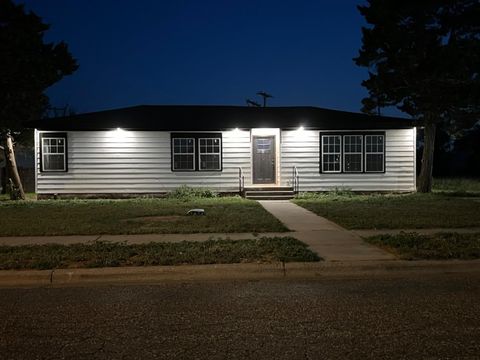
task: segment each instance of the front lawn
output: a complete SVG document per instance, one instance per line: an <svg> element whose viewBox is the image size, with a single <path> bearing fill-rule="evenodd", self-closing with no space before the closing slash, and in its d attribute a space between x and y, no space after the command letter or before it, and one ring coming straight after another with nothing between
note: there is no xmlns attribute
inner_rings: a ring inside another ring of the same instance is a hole
<svg viewBox="0 0 480 360"><path fill-rule="evenodd" d="M433 178L433 190L436 192L444 192L452 194L459 195L465 194L468 196L475 195L480 196L480 179L472 178Z"/></svg>
<svg viewBox="0 0 480 360"><path fill-rule="evenodd" d="M448 233L439 233L432 235L423 235L416 233L401 233L396 235L380 235L367 238L366 241L396 254L401 258L410 260L419 259L464 259L480 259L480 233L470 234Z"/></svg>
<svg viewBox="0 0 480 360"><path fill-rule="evenodd" d="M287 230L284 225L269 213L257 202L235 197L228 198L203 198L183 200L173 199L139 199L117 200L62 200L22 201L18 202L6 201L0 202L0 236L55 235L119 234L178 233L195 233L282 232ZM194 208L205 208L206 216L186 216L187 211Z"/></svg>
<svg viewBox="0 0 480 360"><path fill-rule="evenodd" d="M480 227L480 198L465 198L443 194L417 194L393 195L382 195L378 194L368 195L343 195L339 196L326 194L308 198L294 200L295 203L348 229L401 229Z"/></svg>
<svg viewBox="0 0 480 360"><path fill-rule="evenodd" d="M0 246L0 269L39 269L132 266L171 265L190 264L218 264L256 262L268 263L281 261L286 262L308 262L317 261L321 259L303 243L291 237L276 237L236 241L228 240L209 240L205 242L190 242L170 243L162 242L143 244L136 244L116 243L99 241L85 244L61 245L56 244L42 245L14 246Z"/></svg>

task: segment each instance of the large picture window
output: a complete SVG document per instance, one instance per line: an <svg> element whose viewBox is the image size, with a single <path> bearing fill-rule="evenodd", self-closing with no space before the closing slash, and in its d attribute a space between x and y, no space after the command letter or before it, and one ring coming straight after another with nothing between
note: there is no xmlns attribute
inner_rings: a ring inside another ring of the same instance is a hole
<svg viewBox="0 0 480 360"><path fill-rule="evenodd" d="M41 134L40 140L41 150L41 171L46 172L63 172L67 171L67 140L65 134Z"/></svg>
<svg viewBox="0 0 480 360"><path fill-rule="evenodd" d="M222 137L221 133L172 133L171 137L172 149L172 171L222 171Z"/></svg>
<svg viewBox="0 0 480 360"><path fill-rule="evenodd" d="M362 132L320 133L320 173L364 173L385 172L385 132Z"/></svg>

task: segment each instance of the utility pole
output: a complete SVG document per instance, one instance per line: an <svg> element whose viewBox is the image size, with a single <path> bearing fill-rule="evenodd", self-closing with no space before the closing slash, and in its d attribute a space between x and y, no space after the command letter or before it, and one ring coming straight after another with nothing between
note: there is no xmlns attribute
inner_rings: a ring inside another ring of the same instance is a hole
<svg viewBox="0 0 480 360"><path fill-rule="evenodd" d="M269 98L273 98L273 96L272 95L267 93L264 91L260 91L256 93L258 94L257 95L261 96L263 99L263 107L266 107L267 103L267 99Z"/></svg>

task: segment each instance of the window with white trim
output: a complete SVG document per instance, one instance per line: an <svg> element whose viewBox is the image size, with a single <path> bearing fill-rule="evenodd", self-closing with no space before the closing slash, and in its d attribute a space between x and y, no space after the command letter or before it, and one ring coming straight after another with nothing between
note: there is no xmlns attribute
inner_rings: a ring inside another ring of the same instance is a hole
<svg viewBox="0 0 480 360"><path fill-rule="evenodd" d="M343 138L344 149L343 162L343 166L344 172L363 172L363 135L344 135Z"/></svg>
<svg viewBox="0 0 480 360"><path fill-rule="evenodd" d="M332 173L341 172L341 135L322 135L322 171L326 173Z"/></svg>
<svg viewBox="0 0 480 360"><path fill-rule="evenodd" d="M384 172L384 156L385 151L384 142L384 135L365 135L365 172Z"/></svg>
<svg viewBox="0 0 480 360"><path fill-rule="evenodd" d="M182 138L178 137L176 138L172 138L172 153L173 159L172 166L173 170L195 170L195 138Z"/></svg>
<svg viewBox="0 0 480 360"><path fill-rule="evenodd" d="M214 170L221 170L221 138L198 138L199 156L199 170L203 171Z"/></svg>
<svg viewBox="0 0 480 360"><path fill-rule="evenodd" d="M171 171L222 171L222 132L194 132L188 133L171 133Z"/></svg>
<svg viewBox="0 0 480 360"><path fill-rule="evenodd" d="M45 172L50 172L48 171L57 172L63 172L67 171L66 156L66 137L48 136L41 136L41 149L42 157L41 170Z"/></svg>

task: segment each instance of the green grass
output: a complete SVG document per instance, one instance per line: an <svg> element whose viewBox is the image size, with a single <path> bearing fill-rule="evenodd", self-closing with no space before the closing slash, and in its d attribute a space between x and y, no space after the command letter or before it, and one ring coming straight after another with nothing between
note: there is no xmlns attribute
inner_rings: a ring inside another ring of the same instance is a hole
<svg viewBox="0 0 480 360"><path fill-rule="evenodd" d="M397 235L379 235L365 239L370 243L394 253L401 258L410 260L421 259L461 259L463 260L480 258L480 233L470 234L448 233L439 233L432 235L423 235L416 233L401 233Z"/></svg>
<svg viewBox="0 0 480 360"><path fill-rule="evenodd" d="M27 193L25 194L26 200L36 200L37 196L36 197L36 193ZM10 199L10 195L8 194L0 194L0 202L7 201L11 201Z"/></svg>
<svg viewBox="0 0 480 360"><path fill-rule="evenodd" d="M196 199L185 200L171 199L90 200L50 200L38 201L0 202L0 236L55 235L118 234L179 233L193 233L278 232L287 231L284 225L271 215L256 202L235 197L228 198ZM185 216L186 212L193 208L204 208L207 216Z"/></svg>
<svg viewBox="0 0 480 360"><path fill-rule="evenodd" d="M246 240L209 240L205 242L190 242L170 243L162 242L143 244L135 244L117 243L98 241L85 244L59 245L55 244L19 246L0 246L0 269L39 269L72 268L112 267L121 266L143 266L162 265L240 263L260 262L264 263L279 262L309 262L322 260L308 248L305 244L291 237L275 237Z"/></svg>
<svg viewBox="0 0 480 360"><path fill-rule="evenodd" d="M294 200L295 203L348 229L401 229L480 227L480 198L464 198L442 194L427 194L383 195L377 194L365 195L338 196L325 194L314 197L301 198Z"/></svg>
<svg viewBox="0 0 480 360"><path fill-rule="evenodd" d="M434 178L433 184L433 188L434 192L444 193L451 196L480 196L480 179L468 178Z"/></svg>

